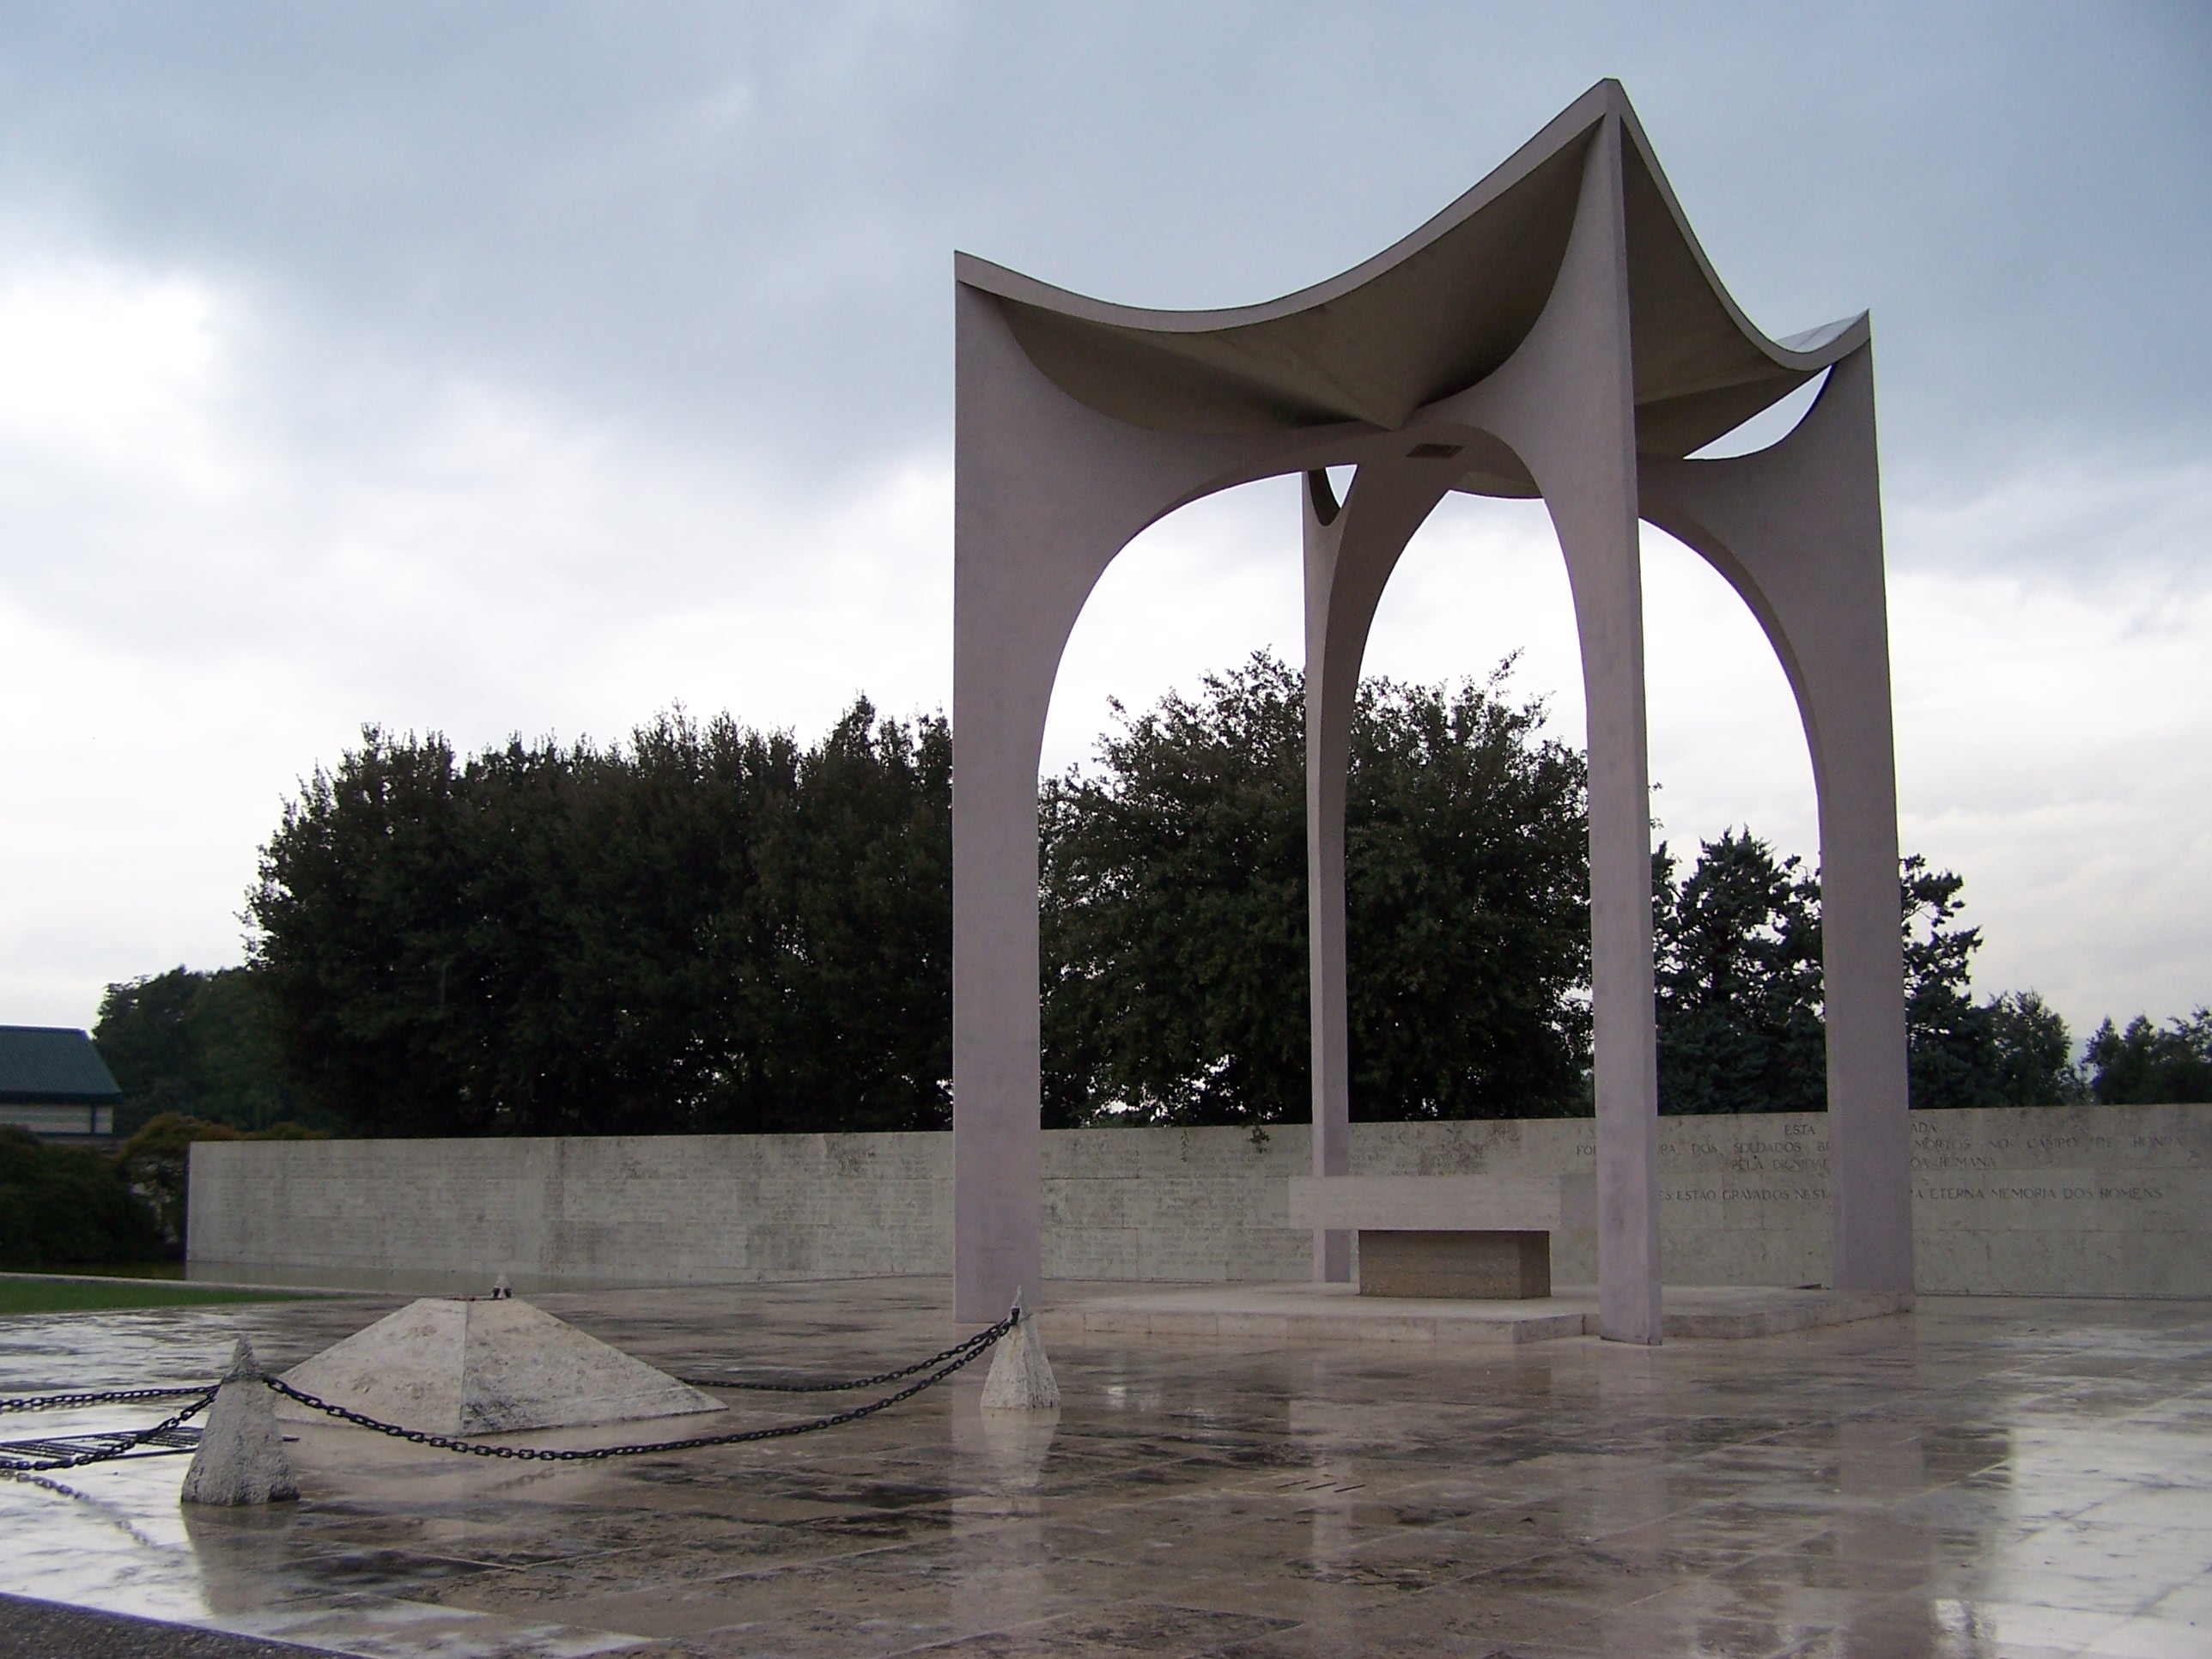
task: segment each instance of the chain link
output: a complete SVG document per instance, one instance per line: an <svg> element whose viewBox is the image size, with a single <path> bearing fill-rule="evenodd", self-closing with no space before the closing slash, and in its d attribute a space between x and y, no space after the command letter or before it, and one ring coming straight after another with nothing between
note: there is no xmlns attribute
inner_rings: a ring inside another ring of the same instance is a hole
<svg viewBox="0 0 2212 1659"><path fill-rule="evenodd" d="M699 1389L793 1394L846 1392L879 1386L926 1371L963 1352L1006 1329L1011 1329L1015 1316L1010 1314L1001 1325L908 1366L847 1381L782 1383L699 1377L678 1377L675 1380Z"/></svg>
<svg viewBox="0 0 2212 1659"><path fill-rule="evenodd" d="M121 1443L111 1448L62 1458L28 1460L0 1458L0 1470L10 1473L39 1473L77 1468L126 1456L143 1443L177 1428L204 1410L215 1400L216 1389L207 1389L186 1407L162 1422L142 1431L127 1431L117 1437ZM179 1390L130 1391L143 1398L147 1394L174 1395Z"/></svg>
<svg viewBox="0 0 2212 1659"><path fill-rule="evenodd" d="M822 1431L865 1419L921 1394L972 1363L1019 1322L1023 1314L1018 1308L1000 1322L930 1358L898 1370L841 1382L781 1384L720 1379L678 1378L690 1386L722 1390L799 1394L852 1391L928 1373L919 1381L878 1400L819 1419L662 1442L589 1449L545 1449L492 1444L404 1428L319 1399L270 1374L258 1379L274 1392L333 1418L418 1445L486 1457L535 1462L580 1462L759 1442ZM0 1458L0 1472L26 1474L79 1467L122 1457L154 1437L177 1428L208 1407L216 1397L216 1387L203 1386L144 1389L0 1399L0 1413L66 1409L95 1405L190 1397L192 1402L173 1416L143 1431L125 1431L116 1447L70 1457L33 1461Z"/></svg>
<svg viewBox="0 0 2212 1659"><path fill-rule="evenodd" d="M799 1423L659 1442L586 1449L547 1449L489 1443L404 1428L319 1399L270 1375L259 1378L272 1390L300 1404L337 1419L414 1444L483 1457L534 1462L586 1462L766 1441L830 1429L869 1417L923 1392L970 1364L1015 1326L1022 1316L1019 1310L921 1364L887 1375L886 1381L933 1365L939 1368L905 1388L880 1399L828 1417Z"/></svg>
<svg viewBox="0 0 2212 1659"><path fill-rule="evenodd" d="M56 1395L27 1396L0 1400L0 1413L71 1408L93 1405L190 1397L210 1392L207 1383L169 1388L153 1388Z"/></svg>

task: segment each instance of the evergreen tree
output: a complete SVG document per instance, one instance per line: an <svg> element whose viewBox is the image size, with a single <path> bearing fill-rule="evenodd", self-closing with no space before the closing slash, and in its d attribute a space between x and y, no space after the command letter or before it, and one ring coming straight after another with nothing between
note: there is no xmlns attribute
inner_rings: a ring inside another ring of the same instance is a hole
<svg viewBox="0 0 2212 1659"><path fill-rule="evenodd" d="M112 988L99 1034L125 1084L146 1104L252 1128L289 1109L368 1134L438 1134L924 1129L950 1121L951 734L942 718L888 721L859 700L818 744L672 712L612 747L515 740L461 760L443 740L368 730L333 770L314 774L263 852L251 967L209 976L177 972ZM1139 715L1120 708L1094 768L1046 781L1040 800L1044 1121L1201 1123L1303 1121L1310 1103L1303 682L1266 653ZM1346 839L1352 1109L1365 1119L1516 1116L1589 1110L1587 827L1582 757L1541 733L1541 706L1508 700L1503 668L1482 686L1362 685L1349 757ZM1663 844L1653 860L1661 1106L1669 1113L1820 1109L1826 1097L1818 878L1747 831L1729 830L1681 875ZM1912 857L1899 870L1912 1103L1917 1106L2038 1103L2081 1096L2064 1022L2030 991L1976 1001L1968 978L1980 933L1960 921L1962 880ZM2202 1084L2206 1016L2098 1035L2099 1098L2165 1098Z"/></svg>
<svg viewBox="0 0 2212 1659"><path fill-rule="evenodd" d="M2121 1032L2108 1018L2089 1040L2086 1057L2091 1073L2089 1093L2100 1104L2212 1103L2212 1010L2199 1006L2187 1019L2174 1018L2164 1028L2154 1027L2146 1016L2138 1015Z"/></svg>
<svg viewBox="0 0 2212 1659"><path fill-rule="evenodd" d="M1819 884L1795 857L1781 860L1757 837L1732 830L1703 846L1692 875L1678 883L1673 857L1663 843L1654 859L1656 986L1662 1111L1674 1113L1825 1109L1826 1067ZM2065 1021L2033 991L2008 993L1977 1003L1970 988L1971 964L1981 933L1961 923L1963 878L1911 855L1901 861L1899 893L1911 1103L1915 1108L2054 1104L2082 1097Z"/></svg>
<svg viewBox="0 0 2212 1659"><path fill-rule="evenodd" d="M2026 1106L2075 1103L2087 1097L2084 1079L2074 1062L2071 1039L2065 1020L2033 990L2003 993L1984 1005L1990 1024L1990 1063L1997 1094L2006 1104Z"/></svg>
<svg viewBox="0 0 2212 1659"><path fill-rule="evenodd" d="M1677 883L1672 854L1663 842L1655 854L1655 988L1661 1110L1669 1114L1823 1110L1826 1093L1818 884L1794 857L1778 861L1767 842L1733 830L1703 845L1691 875Z"/></svg>

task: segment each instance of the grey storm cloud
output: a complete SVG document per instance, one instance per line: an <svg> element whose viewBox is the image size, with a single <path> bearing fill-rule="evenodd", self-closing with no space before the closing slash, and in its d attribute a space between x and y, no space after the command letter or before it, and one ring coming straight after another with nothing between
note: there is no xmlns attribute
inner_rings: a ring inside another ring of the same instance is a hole
<svg viewBox="0 0 2212 1659"><path fill-rule="evenodd" d="M107 3L0 2L0 657L15 672L0 714L0 1017L85 1021L106 983L176 963L236 960L239 897L286 797L371 720L479 745L510 732L618 735L670 702L816 732L862 690L890 710L934 707L949 693L952 260L956 247L1111 301L1190 308L1268 300L1352 266L1426 221L1601 76L1620 78L1728 289L1776 336L1872 309L1878 362L1905 840L1971 877L1990 987L2038 985L2075 1020L2203 1000L2212 912L2207 626L2212 626L2212 333L2202 298L2212 244L2212 12L2191 4L1054 4ZM1115 562L1077 627L1055 699L1047 763L1076 762L1110 715L1262 647L1299 649L1296 502L1265 483L1175 514ZM1646 565L1656 803L1680 842L1747 819L1792 851L1812 844L1810 780L1786 684L1741 606L1656 534ZM1578 740L1580 677L1557 552L1540 514L1460 501L1425 531L1379 617L1374 672L1425 679L1482 671L1507 653Z"/></svg>
<svg viewBox="0 0 2212 1659"><path fill-rule="evenodd" d="M1265 299L1349 265L1425 219L1601 74L1624 78L1723 276L1762 325L1784 333L1870 306L1877 319L1893 478L1934 487L2041 452L2201 453L2208 417L2202 275L2212 253L2212 26L2198 7L896 6L382 5L15 6L0 27L0 159L17 205L68 219L116 253L234 274L288 330L271 353L296 369L302 421L343 426L311 342L336 334L400 374L465 370L749 450L799 476L827 479L900 447L942 443L949 426L949 252L957 245L1084 291L1138 304L1222 305Z"/></svg>

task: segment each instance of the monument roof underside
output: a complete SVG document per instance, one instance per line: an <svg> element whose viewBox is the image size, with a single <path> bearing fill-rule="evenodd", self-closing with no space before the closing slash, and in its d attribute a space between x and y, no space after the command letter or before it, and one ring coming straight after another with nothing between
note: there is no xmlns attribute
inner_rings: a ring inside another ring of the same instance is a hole
<svg viewBox="0 0 2212 1659"><path fill-rule="evenodd" d="M1864 314L1778 342L1756 329L1723 289L1689 226L1619 83L1596 85L1490 175L1400 243L1343 275L1261 306L1200 312L1157 311L1114 305L1066 291L964 254L957 257L957 281L997 296L1018 342L1039 368L1072 397L1098 411L1147 428L1198 433L1286 431L1351 422L1390 430L1406 426L1423 406L1474 386L1507 361L1534 325L1550 293L1572 227L1586 150L1607 113L1620 117L1638 448L1649 454L1680 457L1702 447L1778 401L1864 341Z"/></svg>

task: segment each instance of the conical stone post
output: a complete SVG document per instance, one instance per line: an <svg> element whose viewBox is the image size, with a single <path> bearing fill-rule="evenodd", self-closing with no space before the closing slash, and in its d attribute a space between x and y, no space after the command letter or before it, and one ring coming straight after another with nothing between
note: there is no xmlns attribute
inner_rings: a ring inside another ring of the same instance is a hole
<svg viewBox="0 0 2212 1659"><path fill-rule="evenodd" d="M237 1339L230 1367L220 1386L179 1495L185 1503L234 1506L297 1498L299 1490L284 1454L270 1395L247 1339Z"/></svg>
<svg viewBox="0 0 2212 1659"><path fill-rule="evenodd" d="M1057 1408L1061 1397L1032 1313L1016 1308L1017 1323L997 1341L993 1363L985 1382L981 1404L985 1410L1038 1411Z"/></svg>

